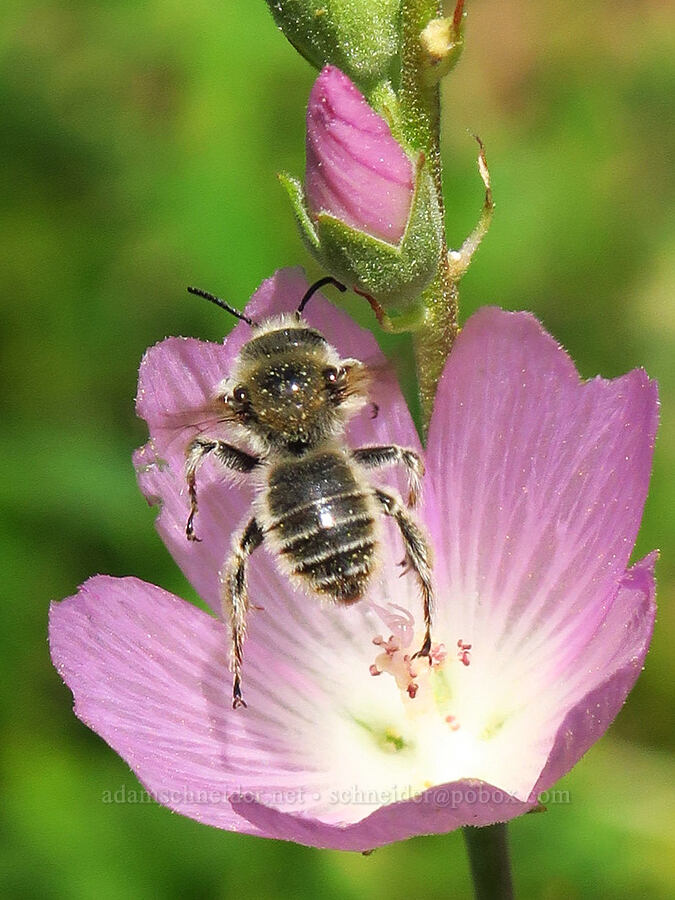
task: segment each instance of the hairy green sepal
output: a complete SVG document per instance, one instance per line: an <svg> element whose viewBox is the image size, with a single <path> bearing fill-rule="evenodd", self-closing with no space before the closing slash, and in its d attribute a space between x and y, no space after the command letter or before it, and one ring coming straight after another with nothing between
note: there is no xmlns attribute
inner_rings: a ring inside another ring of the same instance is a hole
<svg viewBox="0 0 675 900"><path fill-rule="evenodd" d="M381 81L392 77L398 69L399 39L399 14L400 0L266 0L277 24L297 51L318 69L329 63L338 67L346 74L365 92Z"/></svg>
<svg viewBox="0 0 675 900"><path fill-rule="evenodd" d="M437 272L442 246L442 219L432 178L424 165L419 164L408 226L399 245L393 245L354 228L326 213L321 213L313 220L307 208L303 188L298 180L286 174L278 176L290 198L301 233L308 249L321 265L336 278L372 299L384 326L392 331L413 330L424 313L420 295Z"/></svg>

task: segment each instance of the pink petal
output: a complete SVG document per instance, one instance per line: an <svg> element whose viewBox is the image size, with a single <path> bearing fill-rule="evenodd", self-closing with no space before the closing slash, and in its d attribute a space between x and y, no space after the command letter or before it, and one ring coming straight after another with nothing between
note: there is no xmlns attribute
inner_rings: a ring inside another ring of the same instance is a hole
<svg viewBox="0 0 675 900"><path fill-rule="evenodd" d="M227 666L228 641L225 628L215 619L164 591L133 578L117 579L100 575L88 581L75 596L52 606L50 613L50 644L53 662L73 693L77 717L103 737L128 763L156 801L201 822L232 830L275 836L268 827L259 828L232 808L230 799L247 808L254 800L283 812L299 813L309 820L317 817L328 826L365 817L368 809L357 801L337 803L333 791L349 786L368 757L378 759L382 751L364 733L358 720L377 704L377 682L367 674L373 650L368 639L376 623L366 605L360 605L361 628L339 622L345 611L333 607L322 611L323 632L313 626L315 617L291 608L278 618L260 610L252 619L246 650L251 664L246 671L245 691L250 708L236 711L230 708L231 681ZM326 642L325 633L339 635L339 643Z"/></svg>
<svg viewBox="0 0 675 900"><path fill-rule="evenodd" d="M597 378L582 384L570 359L531 315L487 308L472 316L456 343L439 388L427 449L428 479L434 486L429 519L439 560L437 577L448 590L448 621L458 638L474 643L473 658L498 659L503 678L504 660L513 659L523 677L531 670L550 670L564 657L579 621L588 635L603 621L624 573L637 532L648 485L657 416L656 387L640 369L612 381Z"/></svg>
<svg viewBox="0 0 675 900"><path fill-rule="evenodd" d="M212 412L205 410L214 390L230 368L234 355L227 346L181 338L170 338L147 351L141 364L137 400L137 413L148 422L150 440L133 455L141 490L150 503L160 505L156 524L162 539L197 591L215 609L220 610L218 573L233 530L241 523L251 505L252 491L246 485L227 479L209 462L199 472L200 506L202 494L211 501L198 522L200 532L208 527L210 536L217 529L219 538L198 543L189 543L184 535L189 508L185 478L185 450L190 440L198 434L227 439L227 430L215 420Z"/></svg>
<svg viewBox="0 0 675 900"><path fill-rule="evenodd" d="M233 360L252 333L248 325L239 322L222 346L190 339L170 338L147 351L140 368L137 410L148 423L151 440L134 455L141 489L149 500L160 504L157 527L169 550L199 594L220 613L219 573L229 549L233 532L242 525L251 507L253 489L244 479L233 480L215 463L208 461L199 469L198 484L200 506L196 526L201 543L188 542L184 533L189 508L184 475L184 454L187 443L196 433L228 439L228 432L204 409L215 388L230 371ZM355 356L373 369L371 396L380 409L376 419L368 407L353 419L347 431L347 442L353 447L395 442L419 449L418 438L392 368L387 364L371 334L354 323L347 314L335 308L320 295L313 296L305 312L308 323L319 329L344 357ZM262 284L245 310L256 321L296 309L308 285L300 269L284 269ZM392 473L387 473L387 482L402 488L404 483ZM260 556L267 571L272 567L264 552ZM229 439L241 447L241 442L229 435Z"/></svg>
<svg viewBox="0 0 675 900"><path fill-rule="evenodd" d="M536 800L536 796L569 770L610 725L640 673L651 637L655 616L653 570L654 554L626 573L601 625L587 633L585 646L574 648L562 665L547 670L543 657L537 669L522 671L507 655L494 667L476 660L453 681L460 717L467 726L474 711L474 733L481 733L476 749L473 772L522 800Z"/></svg>
<svg viewBox="0 0 675 900"><path fill-rule="evenodd" d="M560 676L559 689L561 706L570 707L558 730L545 767L535 787L535 794L546 790L571 769L586 752L604 733L620 710L642 669L651 639L656 615L654 569L657 554L653 553L630 569L622 580L617 596L606 618L588 641L587 648Z"/></svg>
<svg viewBox="0 0 675 900"><path fill-rule="evenodd" d="M228 713L227 647L224 627L204 613L160 589L132 578L118 579L102 576L90 579L75 596L50 607L50 644L53 663L74 694L76 716L99 734L129 763L150 793L170 808L203 822L257 834L257 830L235 813L227 799L229 792L242 790L238 768L256 761L274 768L274 749L266 739L246 737L244 720Z"/></svg>
<svg viewBox="0 0 675 900"><path fill-rule="evenodd" d="M229 795L259 798L284 810L318 805L314 797L326 797L334 774L329 763L334 756L324 742L340 740L333 729L340 726L340 693L350 691L358 673L368 692L367 651L358 665L353 663L348 642L343 642L332 664L322 666L321 656L329 651L306 626L301 649L289 635L300 615L265 624L263 612L257 616L247 648L257 664L250 667L245 687L250 706L245 710L231 710L231 682L227 662L229 644L225 627L213 618L159 588L132 578L117 579L101 575L88 581L77 595L50 607L50 644L53 662L74 694L76 715L106 740L129 764L152 795L164 805L201 822L249 833L262 833L232 810ZM334 674L345 664L348 670L339 681Z"/></svg>
<svg viewBox="0 0 675 900"><path fill-rule="evenodd" d="M367 851L383 845L421 835L445 833L466 825L481 826L507 821L524 813L536 805L536 801L523 802L496 787L477 780L462 780L434 787L412 798L386 804L355 824L346 826L331 825L313 818L277 810L247 797L232 797L233 808L253 826L273 838L292 841L307 846L340 850Z"/></svg>
<svg viewBox="0 0 675 900"><path fill-rule="evenodd" d="M406 227L414 193L414 172L412 162L392 136L388 124L370 108L365 99L348 77L334 67L328 66L322 70L313 87L308 103L305 189L309 207L315 216L324 211L357 229L394 244L399 243Z"/></svg>
<svg viewBox="0 0 675 900"><path fill-rule="evenodd" d="M566 715L598 687L604 705L596 718L595 740L609 724L636 677L646 650L654 612L641 568L624 572L638 528L648 484L657 418L656 387L640 370L610 382L599 378L582 384L569 358L531 316L484 309L469 320L446 367L437 398L428 446L427 510L438 562L436 576L440 594L448 601L439 607L438 627L451 647L457 639L471 644L471 665L457 670L452 682L463 722L472 721L475 733L487 735L483 777L525 800L538 778ZM584 733L567 737L572 748L586 747Z"/></svg>

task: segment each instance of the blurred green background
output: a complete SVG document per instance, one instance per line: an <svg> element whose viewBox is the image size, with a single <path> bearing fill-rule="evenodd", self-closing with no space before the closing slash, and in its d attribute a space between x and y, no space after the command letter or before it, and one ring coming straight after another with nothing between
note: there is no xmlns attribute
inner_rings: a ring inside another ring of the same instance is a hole
<svg viewBox="0 0 675 900"><path fill-rule="evenodd" d="M0 893L11 898L292 897L467 897L471 891L461 834L420 839L380 850L370 857L313 850L214 831L151 804L103 804L102 792L138 785L122 760L72 716L70 695L49 663L46 640L47 607L94 573L133 574L195 599L153 530L153 516L136 488L130 453L146 436L132 409L138 364L145 347L172 333L220 339L228 320L184 292L192 282L240 303L278 266L307 262L275 171L303 171L303 108L314 75L275 29L263 0L44 1L3 0L0 37L3 353L0 386L2 453L0 555L5 587L1 615L2 760ZM533 310L573 354L583 374L614 376L640 364L661 381L663 412L653 484L635 556L659 545L659 623L646 670L611 731L561 784L571 801L512 823L511 832L516 884L523 897L671 897L675 888L673 738L673 553L675 347L672 102L675 85L675 19L663 0L589 0L581 5L545 0L475 0L469 5L468 44L463 60L444 88L444 150L449 237L457 246L476 220L482 197L470 128L486 142L497 204L494 226L462 286L463 318L485 303Z"/></svg>

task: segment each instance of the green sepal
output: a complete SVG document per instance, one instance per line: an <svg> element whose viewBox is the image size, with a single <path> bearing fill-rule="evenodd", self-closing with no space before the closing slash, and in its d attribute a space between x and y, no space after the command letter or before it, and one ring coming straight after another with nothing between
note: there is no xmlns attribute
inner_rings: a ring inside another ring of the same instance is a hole
<svg viewBox="0 0 675 900"><path fill-rule="evenodd" d="M420 159L411 211L406 230L399 245L393 245L356 229L327 213L321 213L313 221L306 207L303 187L297 179L287 175L278 176L289 195L302 236L309 251L328 272L341 281L371 299L383 326L391 331L414 330L424 314L421 295L436 273L442 250L442 220L434 185L431 176Z"/></svg>
<svg viewBox="0 0 675 900"><path fill-rule="evenodd" d="M299 53L319 70L326 64L336 65L365 92L382 80L392 77L398 68L399 36L398 28L400 0L309 0L266 0L276 23Z"/></svg>
<svg viewBox="0 0 675 900"><path fill-rule="evenodd" d="M317 257L320 253L320 247L319 238L312 220L306 207L304 189L299 180L287 173L278 173L277 177L289 196L302 237L311 253Z"/></svg>

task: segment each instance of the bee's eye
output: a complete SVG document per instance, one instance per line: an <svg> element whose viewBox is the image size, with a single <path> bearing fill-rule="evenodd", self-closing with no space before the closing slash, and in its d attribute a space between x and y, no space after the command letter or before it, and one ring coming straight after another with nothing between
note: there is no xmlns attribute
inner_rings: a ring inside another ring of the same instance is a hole
<svg viewBox="0 0 675 900"><path fill-rule="evenodd" d="M245 404L248 402L249 398L248 392L245 387L240 385L234 388L232 396L234 401L239 404Z"/></svg>
<svg viewBox="0 0 675 900"><path fill-rule="evenodd" d="M332 385L336 383L339 380L340 374L339 370L334 367L329 367L324 370L323 375L325 380L327 384Z"/></svg>

